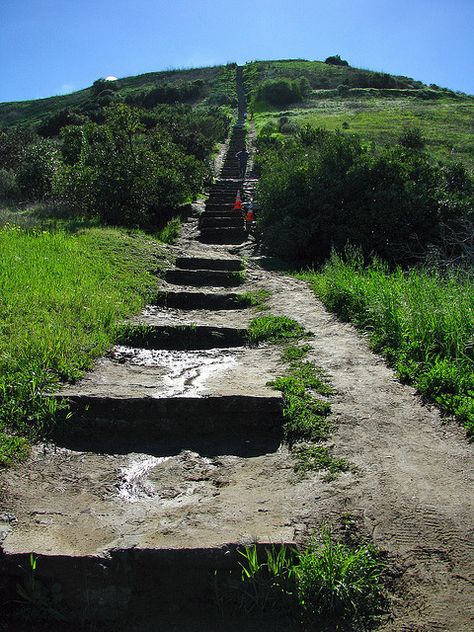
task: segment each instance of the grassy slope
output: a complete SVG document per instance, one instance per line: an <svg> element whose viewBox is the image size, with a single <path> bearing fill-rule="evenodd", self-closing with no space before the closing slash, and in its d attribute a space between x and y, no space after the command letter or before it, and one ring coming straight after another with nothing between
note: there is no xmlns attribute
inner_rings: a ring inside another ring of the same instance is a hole
<svg viewBox="0 0 474 632"><path fill-rule="evenodd" d="M415 385L420 392L428 396L446 413L453 414L462 422L470 434L474 434L474 363L473 335L474 327L474 296L472 275L457 273L447 276L414 268L408 273L401 270L390 272L378 262L365 270L361 262L343 260L334 255L320 272L306 272L300 276L307 280L326 306L345 320L351 321L369 333L372 346L389 360L401 378Z"/></svg>
<svg viewBox="0 0 474 632"><path fill-rule="evenodd" d="M332 66L319 62L290 61L286 62L259 62L252 78L254 82L267 78L282 77L295 78L306 75L313 89L310 97L302 104L295 104L282 110L258 104L254 111L258 131L268 122L277 123L282 114L289 117L290 121L330 129L345 129L345 134L357 133L365 140L384 144L393 142L407 126L421 128L429 150L439 159L457 159L474 168L474 97L443 90L432 90L418 82L406 77L395 78L400 89L381 89L356 87L364 80L369 80L373 73L363 70ZM341 84L352 86L346 97L339 97L335 88Z"/></svg>
<svg viewBox="0 0 474 632"><path fill-rule="evenodd" d="M147 298L156 291L156 278L153 272L166 266L166 255L163 247L150 237L142 233L109 228L92 228L69 234L65 232L27 231L13 227L0 228L0 297L0 429L31 436L48 425L54 407L40 395L46 386L54 386L58 379L76 379L112 344L118 323L126 317L139 311ZM9 454L18 450L18 446L0 435L0 463L7 463Z"/></svg>
<svg viewBox="0 0 474 632"><path fill-rule="evenodd" d="M225 66L181 70L173 70L149 73L118 79L116 83L119 87L119 94L124 97L133 92L154 88L160 85L184 81L192 81L198 79L204 80L206 87L206 96L221 87L223 83L227 83L230 79L233 87L233 74L229 79L228 70ZM67 95L55 96L43 99L13 102L0 103L0 125L7 126L17 124L36 124L55 112L67 107L78 107L86 103L91 98L91 89L87 88Z"/></svg>

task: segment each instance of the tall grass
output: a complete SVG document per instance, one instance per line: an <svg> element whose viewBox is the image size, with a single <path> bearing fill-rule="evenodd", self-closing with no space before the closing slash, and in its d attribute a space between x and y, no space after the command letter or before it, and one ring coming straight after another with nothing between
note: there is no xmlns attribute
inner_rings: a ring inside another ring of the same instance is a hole
<svg viewBox="0 0 474 632"><path fill-rule="evenodd" d="M446 413L453 414L463 423L471 435L474 431L474 286L472 273L454 271L449 274L423 269L389 271L385 265L376 260L366 268L356 254L343 259L334 254L320 272L307 272L302 274L326 306L345 320L351 321L369 333L372 347L383 354L395 368L400 378L414 384L419 391L429 397Z"/></svg>
<svg viewBox="0 0 474 632"><path fill-rule="evenodd" d="M91 228L74 234L23 229L7 226L0 229L0 429L32 437L47 431L58 405L43 394L54 388L60 380L75 380L92 365L93 359L103 353L112 342L119 322L127 316L140 310L146 299L156 288L155 271L164 265L164 254L157 242L141 233L130 233L116 229Z"/></svg>

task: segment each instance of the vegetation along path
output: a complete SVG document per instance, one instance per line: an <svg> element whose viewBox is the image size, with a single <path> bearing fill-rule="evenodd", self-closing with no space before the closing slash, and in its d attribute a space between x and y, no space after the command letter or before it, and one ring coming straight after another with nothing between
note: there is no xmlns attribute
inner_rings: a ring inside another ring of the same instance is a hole
<svg viewBox="0 0 474 632"><path fill-rule="evenodd" d="M51 444L34 447L28 465L3 472L2 483L8 503L0 515L1 561L6 591L27 580L30 553L37 555L38 580L58 582L69 611L78 611L78 620L100 619L104 629L150 630L163 629L232 629L231 624L221 624L213 609L208 571L235 568L241 545L298 544L308 542L324 521L340 525L341 516L367 534L397 568L391 618L385 619L380 628L389 631L468 631L474 627L472 599L473 559L472 452L459 427L443 423L437 410L425 407L412 389L401 384L352 325L341 323L324 309L304 282L266 269L233 206L238 189L243 196L253 188L252 177L241 183L234 157L245 141L244 126L234 126L222 170L205 203L195 204L196 214L184 225L176 246L176 267L169 271L155 302L124 328L122 340L80 383L64 387L61 395L71 400L75 417L59 428ZM253 318L266 314L291 317L313 335L304 341L308 359L323 369L332 385L333 456L350 464L336 479L314 470L303 477L294 475L295 458L284 439L283 395L268 384L286 372L280 348L269 343L249 344L248 327ZM276 621L246 625L246 629L279 629ZM44 592L39 603L53 611L53 597ZM189 611L192 623L177 623Z"/></svg>

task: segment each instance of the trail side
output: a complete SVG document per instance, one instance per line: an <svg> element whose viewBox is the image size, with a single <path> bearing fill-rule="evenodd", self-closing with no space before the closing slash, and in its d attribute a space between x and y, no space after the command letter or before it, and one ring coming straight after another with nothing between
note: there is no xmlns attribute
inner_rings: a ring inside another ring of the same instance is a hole
<svg viewBox="0 0 474 632"><path fill-rule="evenodd" d="M324 521L337 523L343 515L352 516L399 568L392 619L381 628L387 632L466 632L473 629L474 540L473 453L457 426L445 424L436 410L425 406L411 388L401 385L380 357L371 352L364 337L326 311L304 282L263 268L246 233L241 211L234 208L238 192L243 202L253 194L255 180L249 176L242 182L235 156L245 143L243 76L238 67L239 122L233 127L220 173L206 201L194 204L195 215L185 224L175 247L176 267L168 272L154 303L131 322L128 337L97 362L95 370L59 394L70 399L75 418L59 428L52 444L36 446L27 465L3 472L0 483L5 501L0 513L1 587L13 602L28 569L30 552L38 556L38 579L59 584L69 611L77 613L76 621L98 621L101 629L126 630L173 630L241 630L239 622L223 623L215 612L210 578L215 570L237 568L240 546L305 543ZM335 455L345 457L356 467L329 483L317 472L301 480L294 475L292 456L282 439L282 396L267 383L284 372L278 349L270 345L248 346L245 329L257 312L245 302L249 291L269 290L268 309L272 314L291 316L313 333L309 359L326 370L337 392L332 405L337 430L333 436ZM289 630L283 621L256 622L245 629Z"/></svg>

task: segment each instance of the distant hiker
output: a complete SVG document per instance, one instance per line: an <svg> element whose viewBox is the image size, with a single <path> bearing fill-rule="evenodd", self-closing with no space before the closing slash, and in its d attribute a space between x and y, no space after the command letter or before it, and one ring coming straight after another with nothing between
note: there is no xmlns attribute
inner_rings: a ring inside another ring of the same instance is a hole
<svg viewBox="0 0 474 632"><path fill-rule="evenodd" d="M245 176L245 174L249 155L245 147L243 149L236 154L236 157L239 161L239 176L242 180Z"/></svg>

